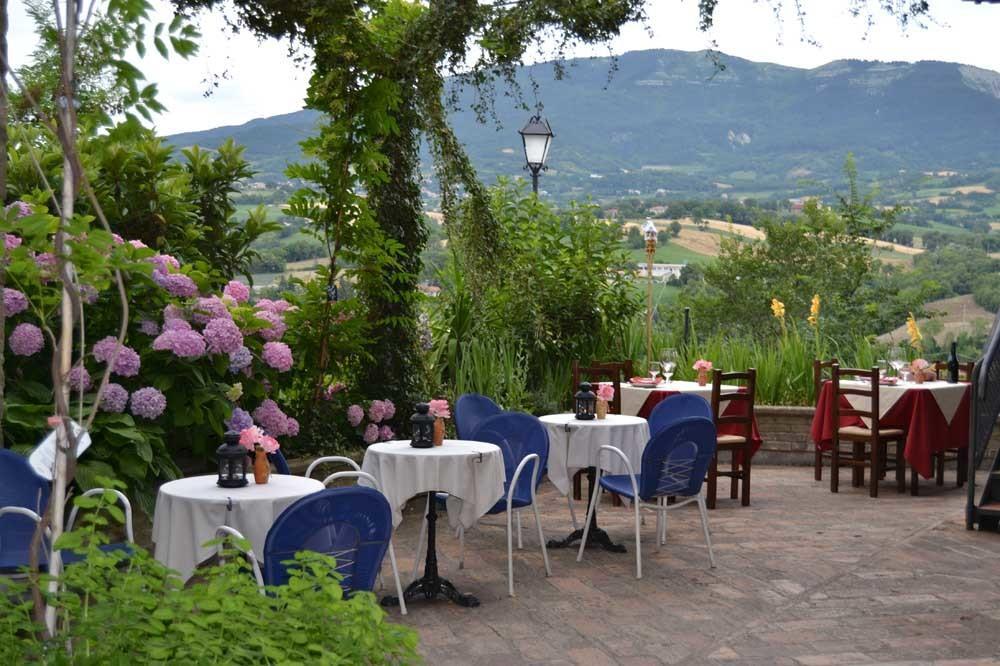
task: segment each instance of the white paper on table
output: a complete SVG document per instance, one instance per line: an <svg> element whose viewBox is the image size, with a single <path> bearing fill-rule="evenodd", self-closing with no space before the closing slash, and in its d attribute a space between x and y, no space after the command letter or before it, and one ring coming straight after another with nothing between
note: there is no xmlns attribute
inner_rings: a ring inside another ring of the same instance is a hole
<svg viewBox="0 0 1000 666"><path fill-rule="evenodd" d="M53 430L31 451L28 457L29 463L38 475L48 480L53 480L55 463L57 440L57 431ZM91 443L90 435L75 421L71 421L71 428L77 439L77 447L76 454L78 458L88 449Z"/></svg>

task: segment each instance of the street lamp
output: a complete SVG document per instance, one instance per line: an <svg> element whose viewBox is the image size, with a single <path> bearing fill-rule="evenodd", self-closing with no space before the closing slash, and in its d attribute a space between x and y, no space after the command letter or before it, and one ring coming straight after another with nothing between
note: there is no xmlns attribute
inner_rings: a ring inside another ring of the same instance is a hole
<svg viewBox="0 0 1000 666"><path fill-rule="evenodd" d="M526 162L525 168L531 171L533 192L537 195L538 191L538 177L540 172L547 168L545 164L553 136L551 128L547 120L535 114L519 132L522 138Z"/></svg>

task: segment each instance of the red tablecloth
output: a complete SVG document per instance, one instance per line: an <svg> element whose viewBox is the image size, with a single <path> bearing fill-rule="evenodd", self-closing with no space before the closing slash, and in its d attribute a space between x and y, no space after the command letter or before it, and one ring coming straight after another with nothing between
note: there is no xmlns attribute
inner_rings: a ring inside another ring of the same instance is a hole
<svg viewBox="0 0 1000 666"><path fill-rule="evenodd" d="M656 405L670 396L680 392L657 390L651 392L638 413L638 416L647 419ZM738 416L746 414L747 405L746 401L731 401L723 411L723 416ZM751 457L756 453L762 443L757 424L756 418L754 418L752 426ZM742 436L743 430L741 424L723 424L718 430L718 434L728 434ZM739 462L739 452L736 460Z"/></svg>
<svg viewBox="0 0 1000 666"><path fill-rule="evenodd" d="M968 446L970 393L968 385L950 424L946 420L930 390L916 387L907 390L880 420L880 426L888 428L901 428L906 430L907 436L904 451L904 459L924 478L931 478L934 471L933 454L948 449L964 448ZM817 447L827 451L831 446L833 437L832 396L832 385L827 381L822 388L812 424L811 435ZM840 416L840 427L865 425L859 416ZM840 405L846 409L852 408L842 394Z"/></svg>

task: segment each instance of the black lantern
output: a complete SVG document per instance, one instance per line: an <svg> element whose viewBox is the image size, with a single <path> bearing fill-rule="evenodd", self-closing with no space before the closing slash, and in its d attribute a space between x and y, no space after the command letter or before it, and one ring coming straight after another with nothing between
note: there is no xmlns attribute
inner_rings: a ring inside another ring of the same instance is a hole
<svg viewBox="0 0 1000 666"><path fill-rule="evenodd" d="M592 391L592 385L588 382L582 382L579 386L579 390L575 396L575 418L581 420L593 420L595 416L597 398L596 394Z"/></svg>
<svg viewBox="0 0 1000 666"><path fill-rule="evenodd" d="M425 403L418 403L416 406L416 413L411 416L411 424L412 432L410 445L415 448L429 448L433 447L433 434L435 418L429 414L429 404Z"/></svg>
<svg viewBox="0 0 1000 666"><path fill-rule="evenodd" d="M519 132L522 138L523 145L526 162L526 168L531 172L533 190L537 195L538 189L538 175L543 169L547 168L545 164L551 143L554 136L548 121L539 115L534 115Z"/></svg>
<svg viewBox="0 0 1000 666"><path fill-rule="evenodd" d="M233 431L227 431L224 436L224 442L216 451L218 462L218 476L217 485L226 488L239 488L248 485L247 474L248 470L247 457L247 450L239 444L240 433Z"/></svg>

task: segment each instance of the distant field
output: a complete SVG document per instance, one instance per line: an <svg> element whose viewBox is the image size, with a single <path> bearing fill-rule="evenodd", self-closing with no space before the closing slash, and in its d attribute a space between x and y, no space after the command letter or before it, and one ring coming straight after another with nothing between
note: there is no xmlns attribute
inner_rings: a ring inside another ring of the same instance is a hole
<svg viewBox="0 0 1000 666"><path fill-rule="evenodd" d="M988 325L994 319L994 314L978 306L971 295L963 295L931 302L924 305L927 311L933 313L940 313L940 317L934 317L943 323L942 330L934 335L935 340L941 345L948 337L953 337L964 331L971 331L978 325ZM896 329L879 337L879 342L898 342L907 340L908 336L905 323ZM925 328L929 321L928 319L919 319L918 326Z"/></svg>

